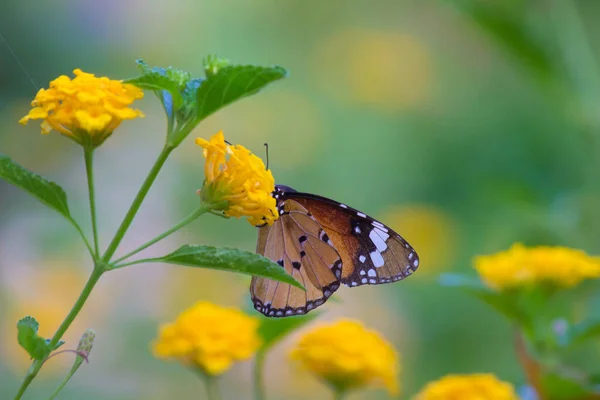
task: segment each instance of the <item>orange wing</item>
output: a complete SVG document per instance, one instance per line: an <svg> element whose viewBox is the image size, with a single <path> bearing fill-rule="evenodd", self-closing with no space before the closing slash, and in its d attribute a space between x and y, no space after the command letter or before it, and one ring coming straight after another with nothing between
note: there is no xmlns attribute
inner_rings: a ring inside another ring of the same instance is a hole
<svg viewBox="0 0 600 400"><path fill-rule="evenodd" d="M416 252L401 236L385 225L361 212L345 205L326 198L314 195L295 192L285 194L287 199L292 199L310 212L322 227L327 237L320 237L336 248L340 255L343 267L341 282L348 286L353 287L368 284L379 284L397 281L405 278L413 273L419 267L419 258Z"/></svg>
<svg viewBox="0 0 600 400"><path fill-rule="evenodd" d="M321 226L307 210L295 201L285 199L280 207L283 207L280 217L271 227L265 226L260 228L257 246L257 252L276 262L305 287L307 292L287 284L260 277L252 277L250 292L255 308L264 315L271 317L280 317L303 314L323 304L340 286L339 280L342 274L342 259L331 243L321 240L324 232Z"/></svg>

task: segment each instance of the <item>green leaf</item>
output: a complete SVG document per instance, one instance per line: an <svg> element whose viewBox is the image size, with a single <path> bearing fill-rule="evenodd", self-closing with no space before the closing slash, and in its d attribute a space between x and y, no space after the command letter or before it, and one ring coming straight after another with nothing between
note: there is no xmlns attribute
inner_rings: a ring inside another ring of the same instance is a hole
<svg viewBox="0 0 600 400"><path fill-rule="evenodd" d="M124 83L132 84L141 88L154 91L161 100L166 109L171 103L175 110L179 109L183 103L183 99L181 93L187 83L191 78L190 74L172 67L163 68L161 67L150 67L142 60L136 60L139 69L142 71L143 75L135 78L124 80Z"/></svg>
<svg viewBox="0 0 600 400"><path fill-rule="evenodd" d="M287 71L283 68L278 66L272 67L246 66L226 66L219 69L213 74L208 75L207 79L201 84L197 92L196 124L221 108L242 98L253 94L272 82L283 78L287 75Z"/></svg>
<svg viewBox="0 0 600 400"><path fill-rule="evenodd" d="M47 180L41 176L29 171L13 161L7 156L0 154L0 177L12 184L23 189L51 208L63 215L68 220L72 221L67 201L66 193L60 186L53 182Z"/></svg>
<svg viewBox="0 0 600 400"><path fill-rule="evenodd" d="M292 316L284 318L262 318L260 326L258 331L263 341L261 347L260 351L265 351L293 331L309 323L319 316L320 312L319 311L300 316Z"/></svg>
<svg viewBox="0 0 600 400"><path fill-rule="evenodd" d="M571 371L568 374L566 371L561 373L551 372L543 374L540 380L540 384L543 389L544 394L549 398L555 400L564 400L589 398L598 393L594 391L591 384L585 380L585 375L578 371Z"/></svg>
<svg viewBox="0 0 600 400"><path fill-rule="evenodd" d="M28 353L33 359L42 360L48 356L52 350L49 346L46 340L38 335L37 334L39 328L39 324L33 317L27 316L18 321L17 325L18 335L18 342Z"/></svg>
<svg viewBox="0 0 600 400"><path fill-rule="evenodd" d="M174 264L228 271L267 278L290 284L303 290L306 289L290 275L280 266L269 259L258 254L237 249L227 248L217 248L212 246L194 245L184 245L174 252L162 257L155 258L144 260L148 262L164 262Z"/></svg>

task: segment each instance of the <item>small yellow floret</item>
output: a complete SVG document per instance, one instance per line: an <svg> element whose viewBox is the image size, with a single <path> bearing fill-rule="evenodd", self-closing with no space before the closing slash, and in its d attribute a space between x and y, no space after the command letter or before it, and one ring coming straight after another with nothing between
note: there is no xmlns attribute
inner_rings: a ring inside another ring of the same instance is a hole
<svg viewBox="0 0 600 400"><path fill-rule="evenodd" d="M428 383L423 390L412 399L414 400L517 400L519 399L512 385L508 383L501 381L491 374L472 374L470 375L448 375L436 381Z"/></svg>
<svg viewBox="0 0 600 400"><path fill-rule="evenodd" d="M222 307L206 302L199 302L192 307L182 312L174 322L165 324L160 327L158 338L154 341L152 346L155 356L162 359L169 358L174 358L189 366L198 367L205 373L209 375L220 375L230 368L233 362L250 359L258 349L260 342L257 331L259 323L257 319L249 316L236 309Z"/></svg>
<svg viewBox="0 0 600 400"><path fill-rule="evenodd" d="M572 287L589 278L598 278L600 274L600 262L598 258L589 256L584 252L580 250L562 247L539 246L528 248L520 244L515 244L509 250L486 256L480 256L475 259L475 267L484 282L490 287L498 290L543 283L550 283L560 287Z"/></svg>
<svg viewBox="0 0 600 400"><path fill-rule="evenodd" d="M275 185L271 171L267 170L262 160L240 145L230 145L226 143L222 132L218 132L208 141L201 138L196 138L196 143L204 149L203 153L205 158L205 179L201 194L204 201L210 203L215 203L227 201L227 206L224 210L225 215L231 217L241 217L246 216L252 225L272 224L279 216L276 206L276 202L272 195Z"/></svg>
<svg viewBox="0 0 600 400"><path fill-rule="evenodd" d="M399 367L398 355L393 346L382 337L378 332L365 328L360 322L351 320L341 320L336 323L315 328L304 335L290 354L291 358L300 362L303 367L328 383L337 390L344 391L365 386L385 386L391 394L398 394L399 388L397 375Z"/></svg>
<svg viewBox="0 0 600 400"><path fill-rule="evenodd" d="M74 69L75 79L62 75L50 83L50 89L40 89L32 103L32 110L18 122L24 124L33 119L42 119L41 126L41 134L47 134L53 129L83 145L96 147L109 137L116 128L125 120L144 116L142 112L129 107L134 101L143 97L143 91L137 87L104 77L96 77L79 69Z"/></svg>

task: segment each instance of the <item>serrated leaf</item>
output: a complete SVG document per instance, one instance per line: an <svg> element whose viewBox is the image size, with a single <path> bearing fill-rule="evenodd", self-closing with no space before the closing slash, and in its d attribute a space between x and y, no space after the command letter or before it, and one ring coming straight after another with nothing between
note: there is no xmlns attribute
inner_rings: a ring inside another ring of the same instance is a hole
<svg viewBox="0 0 600 400"><path fill-rule="evenodd" d="M239 273L267 278L290 284L303 290L306 289L290 275L280 266L269 259L258 254L231 248L217 248L212 246L194 245L184 245L177 250L165 256L144 260L150 262L164 262L174 264L220 270Z"/></svg>
<svg viewBox="0 0 600 400"><path fill-rule="evenodd" d="M183 105L183 100L181 92L190 78L190 74L170 67L166 68L156 67L151 68L146 63L141 60L137 60L136 62L143 75L135 78L124 80L124 83L129 83L144 89L154 91L163 104L168 115L172 115L174 110L178 110Z"/></svg>
<svg viewBox="0 0 600 400"><path fill-rule="evenodd" d="M263 341L261 347L260 351L265 351L287 335L312 321L320 315L319 311L300 316L292 316L285 318L262 318L258 331Z"/></svg>
<svg viewBox="0 0 600 400"><path fill-rule="evenodd" d="M0 154L0 177L12 184L23 189L51 208L63 215L68 220L72 221L67 201L66 193L59 185L40 176L26 169L13 161L7 156Z"/></svg>
<svg viewBox="0 0 600 400"><path fill-rule="evenodd" d="M52 350L45 339L41 337L37 334L39 328L39 324L33 317L27 316L18 321L17 325L18 335L18 342L28 353L33 359L42 360L48 356Z"/></svg>
<svg viewBox="0 0 600 400"><path fill-rule="evenodd" d="M214 74L208 76L197 91L197 96L196 121L197 123L221 108L237 100L255 93L270 83L283 78L287 75L287 71L283 68L278 66L272 67L246 66L227 66L220 69Z"/></svg>

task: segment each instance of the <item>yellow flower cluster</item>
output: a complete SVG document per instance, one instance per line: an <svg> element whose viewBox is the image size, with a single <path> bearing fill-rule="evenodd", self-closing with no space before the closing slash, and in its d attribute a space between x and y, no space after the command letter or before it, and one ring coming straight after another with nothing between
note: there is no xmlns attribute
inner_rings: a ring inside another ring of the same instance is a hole
<svg viewBox="0 0 600 400"><path fill-rule="evenodd" d="M399 366L398 356L393 346L376 332L365 328L360 322L352 320L341 320L335 323L316 328L304 335L290 354L291 358L299 361L302 366L338 390L343 391L364 386L385 386L391 394L397 394L399 390L397 378Z"/></svg>
<svg viewBox="0 0 600 400"><path fill-rule="evenodd" d="M509 250L491 255L477 257L475 261L475 267L482 279L489 287L499 290L540 283L551 283L561 287L572 287L579 284L583 279L600 277L600 260L595 257L591 257L581 250L559 247L540 246L528 248L520 244L515 244Z"/></svg>
<svg viewBox="0 0 600 400"><path fill-rule="evenodd" d="M125 120L144 116L142 112L129 107L135 100L143 98L143 91L137 87L104 77L96 77L79 69L73 71L76 77L72 79L63 75L50 82L49 89L40 89L32 103L32 110L18 122L24 124L33 119L42 119L41 126L41 134L48 134L52 129L82 144L87 145L98 146Z"/></svg>
<svg viewBox="0 0 600 400"><path fill-rule="evenodd" d="M428 383L423 390L412 399L414 400L517 400L519 399L512 385L508 383L501 381L491 374L472 374L470 375L448 375L436 381Z"/></svg>
<svg viewBox="0 0 600 400"><path fill-rule="evenodd" d="M222 132L218 132L208 141L201 138L196 138L196 143L204 149L205 165L205 181L200 194L205 202L214 203L226 200L228 204L224 211L225 216L238 217L246 216L252 225L272 224L279 216L276 206L276 202L272 195L275 185L274 179L270 170L267 170L262 160L240 145L230 145L226 143Z"/></svg>
<svg viewBox="0 0 600 400"><path fill-rule="evenodd" d="M218 375L224 373L236 361L250 359L261 344L257 333L258 325L257 319L250 317L235 309L221 307L207 302L200 302L181 313L176 321L161 326L158 337L153 344L153 352L157 358L174 358L189 366L199 367L203 372L209 375Z"/></svg>

